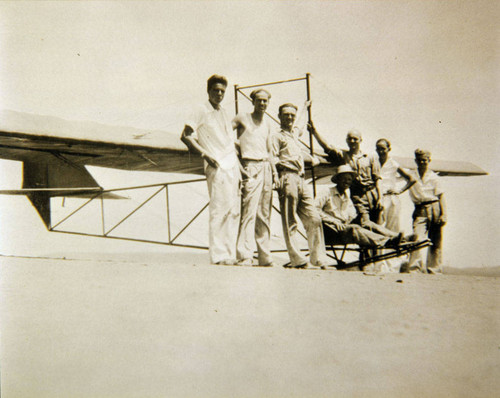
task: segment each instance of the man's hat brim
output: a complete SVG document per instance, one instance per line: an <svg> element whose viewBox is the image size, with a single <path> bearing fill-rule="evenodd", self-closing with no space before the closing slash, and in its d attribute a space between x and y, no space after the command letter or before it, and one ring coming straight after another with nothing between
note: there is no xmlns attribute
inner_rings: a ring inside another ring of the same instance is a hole
<svg viewBox="0 0 500 398"><path fill-rule="evenodd" d="M338 173L331 177L331 181L335 183L337 182L338 175L339 176L343 174L351 174L354 179L356 177L356 173L352 171L345 171L343 172Z"/></svg>

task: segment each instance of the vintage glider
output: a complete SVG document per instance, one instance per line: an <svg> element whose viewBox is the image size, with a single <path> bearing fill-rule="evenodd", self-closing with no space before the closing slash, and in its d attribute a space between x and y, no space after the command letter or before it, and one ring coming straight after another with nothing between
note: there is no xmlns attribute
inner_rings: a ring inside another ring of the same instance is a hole
<svg viewBox="0 0 500 398"><path fill-rule="evenodd" d="M5 190L0 193L26 195L37 210L46 226L50 229L50 198L57 196L90 197L104 190L84 166L98 166L126 170L154 171L199 174L203 174L203 165L201 157L189 153L177 135L160 131L142 130L133 128L109 126L91 122L74 122L48 116L35 115L7 110L2 110L0 114L0 158L23 162L23 184L21 190ZM108 197L120 197L108 192L103 192Z"/></svg>
<svg viewBox="0 0 500 398"><path fill-rule="evenodd" d="M176 134L158 130L148 130L125 127L110 126L93 122L75 122L53 117L3 110L0 114L0 158L23 162L23 184L20 190L4 190L0 193L14 195L26 195L39 213L47 228L51 226L50 213L50 198L58 196L89 197L100 193L108 198L119 197L111 192L106 192L84 166L96 166L126 170L149 171L203 175L203 160L196 154L190 153ZM455 176L487 175L485 171L471 163L433 160L432 168L441 175ZM315 168L314 173L316 181L332 174L332 167L324 160L321 165ZM403 166L413 167L413 159L397 158Z"/></svg>

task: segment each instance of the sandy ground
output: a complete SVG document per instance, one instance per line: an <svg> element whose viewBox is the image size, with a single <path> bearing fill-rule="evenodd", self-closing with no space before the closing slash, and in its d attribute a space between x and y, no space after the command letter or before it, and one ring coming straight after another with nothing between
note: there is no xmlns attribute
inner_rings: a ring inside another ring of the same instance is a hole
<svg viewBox="0 0 500 398"><path fill-rule="evenodd" d="M358 272L272 269L214 266L207 264L206 253L189 254L170 254L164 263L146 260L142 262L1 258L1 398L51 397L358 397L495 397L500 393L500 313L499 278L446 275L435 276L415 275L366 276Z"/></svg>

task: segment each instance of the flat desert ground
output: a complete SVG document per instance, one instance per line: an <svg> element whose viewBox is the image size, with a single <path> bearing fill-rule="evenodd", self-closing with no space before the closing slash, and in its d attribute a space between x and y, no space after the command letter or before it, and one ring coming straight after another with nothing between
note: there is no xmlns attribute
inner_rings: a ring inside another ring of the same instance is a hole
<svg viewBox="0 0 500 398"><path fill-rule="evenodd" d="M1 365L1 398L179 397L498 397L500 393L500 288L499 277L396 274L370 276L357 272L216 266L208 264L206 252L168 254L163 258L85 260L0 257Z"/></svg>

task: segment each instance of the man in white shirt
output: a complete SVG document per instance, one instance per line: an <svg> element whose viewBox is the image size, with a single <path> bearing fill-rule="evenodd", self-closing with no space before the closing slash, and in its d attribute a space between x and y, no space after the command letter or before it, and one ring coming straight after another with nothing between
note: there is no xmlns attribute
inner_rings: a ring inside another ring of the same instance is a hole
<svg viewBox="0 0 500 398"><path fill-rule="evenodd" d="M337 185L334 187L329 187L318 195L316 199L316 204L325 228L325 235L331 240L338 244L346 244L353 243L361 246L378 247L398 245L402 240L402 234L381 228L378 232L374 232L357 224L350 223L358 216L356 210L350 196L349 189L357 174L349 165L338 166L336 174L332 177L332 181Z"/></svg>
<svg viewBox="0 0 500 398"><path fill-rule="evenodd" d="M409 175L417 182L409 189L411 199L415 205L415 209L413 215L413 230L416 240L430 239L432 244L428 250L427 261L425 261L421 250L415 251L411 253L408 267L410 272L418 272L434 274L442 272L442 227L447 223L447 214L443 191L440 184L438 175L427 168L431 160L431 154L428 150L417 149L415 152L415 161L417 165L417 170L412 170Z"/></svg>
<svg viewBox="0 0 500 398"><path fill-rule="evenodd" d="M384 226L393 231L400 231L400 212L401 206L399 196L411 187L415 182L413 178L402 168L396 160L389 156L391 149L391 144L387 139L383 138L376 141L376 151L378 155L381 168L380 173L381 178L380 185L384 200L383 204L384 212ZM405 185L399 188L401 179L407 181Z"/></svg>
<svg viewBox="0 0 500 398"><path fill-rule="evenodd" d="M401 167L397 161L392 158L389 154L391 150L391 144L387 139L383 138L376 141L376 151L378 155L380 166L380 175L381 179L379 183L381 191L383 195L383 216L382 225L393 231L401 231L400 222L401 204L399 196L411 187L415 182L411 176ZM385 260L379 264L382 271L398 273L404 260L400 258L394 258ZM406 180L406 184L402 186L402 179Z"/></svg>
<svg viewBox="0 0 500 398"><path fill-rule="evenodd" d="M270 155L271 149L271 128L269 121L264 117L271 95L266 89L256 89L250 94L254 107L253 113L238 114L233 120L232 124L237 133L240 151L240 162L242 166L242 183L241 216L237 246L237 257L239 265L253 265L253 252L252 245L254 239L257 246L259 266L273 266L270 245L270 226L272 206L272 198L273 180L278 181L278 176Z"/></svg>
<svg viewBox="0 0 500 398"><path fill-rule="evenodd" d="M221 105L227 85L227 79L219 75L212 75L207 82L208 101L196 109L185 124L181 139L190 149L200 153L205 162L205 172L210 200L209 211L209 246L211 262L215 264L231 265L236 263L236 242L238 231L240 212L240 183L241 179L240 168L235 146L235 135L231 125L231 120Z"/></svg>

